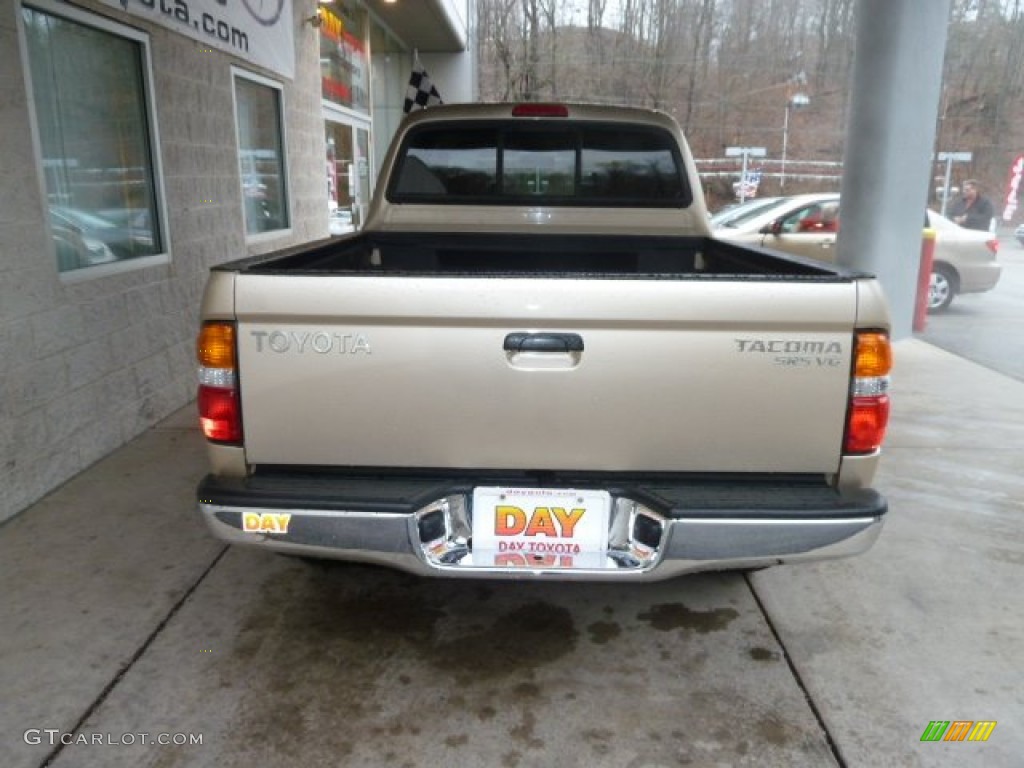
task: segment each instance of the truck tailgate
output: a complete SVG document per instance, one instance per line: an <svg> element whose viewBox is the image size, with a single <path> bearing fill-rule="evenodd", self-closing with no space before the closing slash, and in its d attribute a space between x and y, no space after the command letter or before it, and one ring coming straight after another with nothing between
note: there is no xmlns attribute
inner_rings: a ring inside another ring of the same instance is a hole
<svg viewBox="0 0 1024 768"><path fill-rule="evenodd" d="M838 469L849 386L857 281L845 278L638 279L530 277L267 275L241 273L235 283L240 385L247 462L257 464L504 469L705 472L833 472ZM516 351L526 340L549 351Z"/></svg>

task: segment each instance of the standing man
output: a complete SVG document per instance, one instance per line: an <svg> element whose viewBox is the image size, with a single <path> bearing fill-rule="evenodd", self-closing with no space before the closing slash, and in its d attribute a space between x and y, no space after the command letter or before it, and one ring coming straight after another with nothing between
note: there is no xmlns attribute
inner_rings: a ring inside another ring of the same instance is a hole
<svg viewBox="0 0 1024 768"><path fill-rule="evenodd" d="M994 207L990 200L980 194L977 180L970 179L963 182L963 195L954 203L951 213L952 220L961 226L970 229L989 231L994 214Z"/></svg>

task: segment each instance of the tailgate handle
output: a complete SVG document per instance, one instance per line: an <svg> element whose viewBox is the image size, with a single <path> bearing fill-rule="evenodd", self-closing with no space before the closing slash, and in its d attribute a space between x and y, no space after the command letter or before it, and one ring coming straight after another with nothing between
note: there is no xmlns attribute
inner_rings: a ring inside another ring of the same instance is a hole
<svg viewBox="0 0 1024 768"><path fill-rule="evenodd" d="M504 341L504 350L511 352L543 352L556 353L579 352L584 350L583 338L579 334L571 333L531 333L520 332L506 334Z"/></svg>

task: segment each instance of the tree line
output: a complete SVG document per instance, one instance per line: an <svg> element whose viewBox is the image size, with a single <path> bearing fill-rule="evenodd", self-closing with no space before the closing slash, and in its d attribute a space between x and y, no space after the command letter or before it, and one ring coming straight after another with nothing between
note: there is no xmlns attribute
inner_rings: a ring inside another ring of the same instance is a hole
<svg viewBox="0 0 1024 768"><path fill-rule="evenodd" d="M818 179L810 162L838 162L842 157L855 46L856 0L477 0L477 39L481 100L541 101L550 100L625 104L660 108L673 114L683 127L697 158L721 157L725 146L765 146L769 157L780 157L785 126L788 158L808 173L795 172L785 187L787 193L839 187L823 165ZM954 168L954 182L971 176L983 180L992 198L1001 196L1010 163L1024 148L1024 0L952 0L935 150L939 152L971 151L974 161ZM797 93L809 97L805 109L786 109ZM765 175L764 192L777 191L778 180Z"/></svg>

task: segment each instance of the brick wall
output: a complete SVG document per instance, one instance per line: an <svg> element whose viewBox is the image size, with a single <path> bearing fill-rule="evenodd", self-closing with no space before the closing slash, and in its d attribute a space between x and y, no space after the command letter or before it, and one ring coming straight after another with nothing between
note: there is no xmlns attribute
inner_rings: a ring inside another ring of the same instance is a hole
<svg viewBox="0 0 1024 768"><path fill-rule="evenodd" d="M45 228L46 207L33 139L17 24L17 8L13 0L0 0L0 311L0 521L10 517L192 399L195 387L194 341L200 297L209 267L226 260L327 236L324 129L320 108L319 57L316 33L300 20L312 14L313 0L295 0L296 77L289 82L196 42L89 0L78 5L150 33L150 46L171 259L170 263L92 279L61 279ZM232 102L232 64L283 82L292 234L246 246Z"/></svg>

